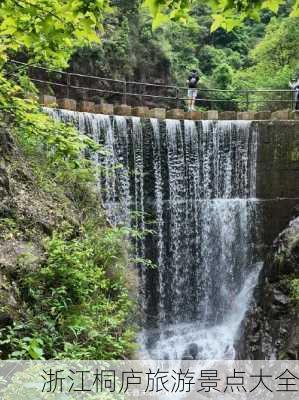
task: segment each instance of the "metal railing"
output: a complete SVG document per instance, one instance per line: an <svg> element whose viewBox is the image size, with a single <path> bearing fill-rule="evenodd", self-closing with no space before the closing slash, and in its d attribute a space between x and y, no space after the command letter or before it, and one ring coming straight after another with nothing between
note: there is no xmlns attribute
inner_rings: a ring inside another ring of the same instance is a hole
<svg viewBox="0 0 299 400"><path fill-rule="evenodd" d="M165 108L175 107L183 109L188 99L187 93L188 88L180 86L158 84L154 83L120 80L95 76L55 70L14 60L10 60L8 64L13 67L10 75L17 77L17 72L23 69L26 70L31 80L42 90L52 90L57 97L62 97L96 101L101 102L105 100L114 103L118 103L136 105L149 105L149 103L156 106L161 105ZM226 110L261 110L290 109L294 109L294 91L289 89L245 89L241 90L225 89L213 89L199 88L196 101L197 105L207 108Z"/></svg>

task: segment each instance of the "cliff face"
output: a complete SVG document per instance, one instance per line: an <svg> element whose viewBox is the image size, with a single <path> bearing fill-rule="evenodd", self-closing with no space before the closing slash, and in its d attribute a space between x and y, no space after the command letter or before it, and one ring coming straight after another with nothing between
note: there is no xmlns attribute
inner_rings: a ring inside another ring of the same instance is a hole
<svg viewBox="0 0 299 400"><path fill-rule="evenodd" d="M19 150L17 145L4 124L0 124L0 131L0 329L11 324L17 319L22 317L23 305L18 286L18 276L23 275L35 269L43 262L45 254L43 243L44 239L51 236L52 232L64 223L69 223L74 227L78 226L77 216L70 201L64 196L63 201L59 201L59 196L48 193L40 188L28 162Z"/></svg>
<svg viewBox="0 0 299 400"><path fill-rule="evenodd" d="M299 273L299 216L297 218L291 221L289 225L276 239L273 244L272 249L266 258L264 267L260 277L258 286L255 291L254 300L241 327L240 341L237 343L238 359L299 359L299 303L298 288L296 291L296 283L298 283Z"/></svg>

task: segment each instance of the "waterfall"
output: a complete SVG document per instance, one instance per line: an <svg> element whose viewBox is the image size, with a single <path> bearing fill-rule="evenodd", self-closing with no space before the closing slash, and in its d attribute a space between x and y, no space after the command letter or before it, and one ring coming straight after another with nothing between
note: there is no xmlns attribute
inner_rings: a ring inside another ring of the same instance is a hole
<svg viewBox="0 0 299 400"><path fill-rule="evenodd" d="M100 164L99 185L102 191L103 203L113 224L127 224L145 232L150 229L154 232L135 244L137 256L151 260L158 267L152 270L140 265L140 302L143 319L139 341L141 349L139 357L154 358L203 358L218 359L234 357L233 343L258 275L259 266L255 264L254 250L256 158L257 148L257 133L250 121L189 121L145 119L107 116L61 110L45 110L59 120L71 122L103 146L107 153L94 160Z"/></svg>

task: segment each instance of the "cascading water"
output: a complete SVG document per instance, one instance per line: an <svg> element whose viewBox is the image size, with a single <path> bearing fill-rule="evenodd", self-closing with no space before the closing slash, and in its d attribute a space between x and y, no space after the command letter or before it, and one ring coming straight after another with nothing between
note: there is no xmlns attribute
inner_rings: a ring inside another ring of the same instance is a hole
<svg viewBox="0 0 299 400"><path fill-rule="evenodd" d="M255 186L257 133L249 121L208 121L142 120L138 118L113 117L60 110L45 110L56 118L74 123L81 131L91 136L107 150L107 155L99 155L98 162L102 165L99 181L103 195L103 201L111 222L135 225L142 231L153 229L155 233L147 236L136 245L137 256L152 260L159 268L150 269L140 266L140 301L143 318L143 329L139 336L140 357L151 358L186 358L219 359L234 357L233 343L239 326L245 313L250 294L256 282L259 267L254 266L253 236L255 224Z"/></svg>

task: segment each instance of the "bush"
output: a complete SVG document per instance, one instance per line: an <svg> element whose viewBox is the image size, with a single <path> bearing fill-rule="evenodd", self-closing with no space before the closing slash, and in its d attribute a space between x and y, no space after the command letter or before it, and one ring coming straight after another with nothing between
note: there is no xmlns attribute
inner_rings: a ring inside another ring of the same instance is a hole
<svg viewBox="0 0 299 400"><path fill-rule="evenodd" d="M81 227L81 235L73 239L68 238L68 234L56 233L45 244L46 262L35 271L25 276L20 276L19 286L22 297L27 305L27 318L20 323L16 323L2 332L3 337L2 344L6 344L8 354L10 358L17 359L31 358L36 359L70 358L75 359L117 359L129 356L133 349L134 330L127 323L128 314L133 310L133 304L126 286L125 253L123 242L124 233L121 229L105 228L100 230L92 225Z"/></svg>

